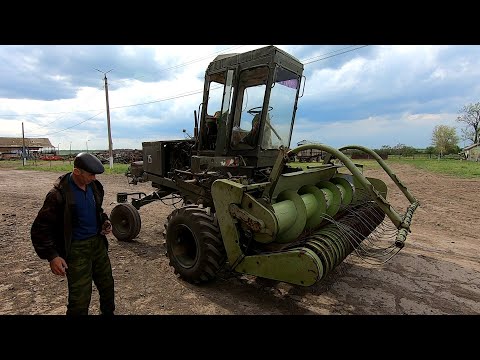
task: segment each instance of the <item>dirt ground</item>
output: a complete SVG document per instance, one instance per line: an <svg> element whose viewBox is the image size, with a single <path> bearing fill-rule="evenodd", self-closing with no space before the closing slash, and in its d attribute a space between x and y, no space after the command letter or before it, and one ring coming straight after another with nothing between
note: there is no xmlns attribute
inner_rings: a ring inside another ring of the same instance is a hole
<svg viewBox="0 0 480 360"><path fill-rule="evenodd" d="M242 315L273 314L281 315L368 314L480 314L480 220L480 179L468 180L428 173L406 165L392 164L392 169L421 204L415 213L406 245L394 258L382 265L373 265L352 254L322 281L309 288L259 280L252 276L240 275L224 276L211 283L200 286L187 283L176 277L166 258L162 233L167 216L174 208L157 201L140 208L142 227L138 237L131 243L119 242L110 234L110 254L115 282L117 314L131 315L164 314L187 315L216 315L233 314ZM60 173L0 169L0 314L28 315L33 314L64 314L66 310L67 292L66 279L52 274L47 262L37 257L30 240L30 226L51 186ZM153 190L150 184L129 185L124 175L97 175L106 188L105 209L108 214L115 205L117 192L143 191L148 194ZM398 211L404 212L408 204L400 192L381 170L367 170L366 175L383 179L389 187L389 200ZM90 314L99 314L98 295L94 286Z"/></svg>

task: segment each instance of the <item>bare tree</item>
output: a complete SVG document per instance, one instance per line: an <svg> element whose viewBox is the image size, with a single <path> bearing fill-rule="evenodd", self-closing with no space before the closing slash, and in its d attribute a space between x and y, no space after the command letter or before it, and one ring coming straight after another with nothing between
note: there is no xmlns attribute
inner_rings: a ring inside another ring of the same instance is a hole
<svg viewBox="0 0 480 360"><path fill-rule="evenodd" d="M480 102L473 104L469 104L462 107L460 111L461 115L457 117L456 121L465 123L468 126L464 129L462 129L462 139L471 141L475 144L479 142L480 128Z"/></svg>
<svg viewBox="0 0 480 360"><path fill-rule="evenodd" d="M441 157L444 154L454 151L456 149L459 139L458 135L456 133L456 128L445 125L437 125L434 129L432 136L432 144L436 149Z"/></svg>

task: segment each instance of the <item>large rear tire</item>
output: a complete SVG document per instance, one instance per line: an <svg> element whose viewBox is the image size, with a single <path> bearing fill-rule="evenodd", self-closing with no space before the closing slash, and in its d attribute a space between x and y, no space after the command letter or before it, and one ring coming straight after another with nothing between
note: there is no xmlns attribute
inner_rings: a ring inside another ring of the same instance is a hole
<svg viewBox="0 0 480 360"><path fill-rule="evenodd" d="M166 239L167 255L170 261L169 265L173 267L175 273L188 282L197 284L211 281L216 278L217 273L226 260L226 251L222 240L218 223L215 215L209 213L206 208L201 208L196 205L188 205L175 210L168 216L165 235Z"/></svg>
<svg viewBox="0 0 480 360"><path fill-rule="evenodd" d="M112 224L112 232L115 237L120 241L131 241L139 234L141 227L141 219L140 215L138 211L132 204L128 203L120 203L113 208L110 215L110 220Z"/></svg>

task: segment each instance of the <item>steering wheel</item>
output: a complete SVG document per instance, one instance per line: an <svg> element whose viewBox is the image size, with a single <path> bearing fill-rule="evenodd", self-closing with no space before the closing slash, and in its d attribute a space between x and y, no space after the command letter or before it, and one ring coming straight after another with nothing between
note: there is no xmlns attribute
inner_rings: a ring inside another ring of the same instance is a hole
<svg viewBox="0 0 480 360"><path fill-rule="evenodd" d="M252 115L253 115L261 113L263 107L261 106L257 106L259 107L255 107L248 110L247 113L251 114ZM274 109L272 108L274 107L270 106L268 107L268 111L270 111Z"/></svg>
<svg viewBox="0 0 480 360"><path fill-rule="evenodd" d="M261 113L262 109L262 106L258 106L260 107L256 107L252 108L246 112L252 115ZM266 124L273 132L280 141L283 142L283 141L279 134L278 133L272 126L268 120L268 117L266 123ZM269 105L268 110L269 111L273 110L273 107Z"/></svg>

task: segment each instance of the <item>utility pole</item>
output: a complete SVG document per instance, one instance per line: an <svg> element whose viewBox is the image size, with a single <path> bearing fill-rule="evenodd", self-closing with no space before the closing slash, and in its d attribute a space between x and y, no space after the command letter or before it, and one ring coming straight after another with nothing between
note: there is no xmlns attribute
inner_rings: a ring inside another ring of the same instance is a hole
<svg viewBox="0 0 480 360"><path fill-rule="evenodd" d="M108 90L108 86L106 74L111 71L114 69L112 69L104 73L104 81L105 89L106 100L107 120L108 131L109 145L109 157L110 169L114 168L113 167L113 159L112 140L111 133L110 118L109 105ZM96 70L102 73L103 73L103 72L97 69L94 70Z"/></svg>
<svg viewBox="0 0 480 360"><path fill-rule="evenodd" d="M24 167L26 164L25 150L25 146L24 129L24 125L22 121L22 143L23 141L22 150L22 163Z"/></svg>

